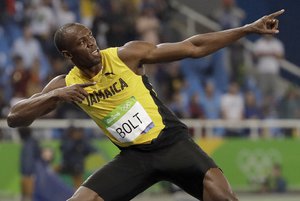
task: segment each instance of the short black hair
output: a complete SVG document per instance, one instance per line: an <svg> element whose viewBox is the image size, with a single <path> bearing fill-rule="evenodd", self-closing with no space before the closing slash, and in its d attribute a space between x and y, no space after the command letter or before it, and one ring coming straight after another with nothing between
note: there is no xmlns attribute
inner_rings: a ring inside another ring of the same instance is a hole
<svg viewBox="0 0 300 201"><path fill-rule="evenodd" d="M58 51L61 52L61 51L66 49L66 43L65 36L66 38L65 34L67 29L73 26L80 25L79 23L68 23L62 26L55 32L54 37L54 43Z"/></svg>

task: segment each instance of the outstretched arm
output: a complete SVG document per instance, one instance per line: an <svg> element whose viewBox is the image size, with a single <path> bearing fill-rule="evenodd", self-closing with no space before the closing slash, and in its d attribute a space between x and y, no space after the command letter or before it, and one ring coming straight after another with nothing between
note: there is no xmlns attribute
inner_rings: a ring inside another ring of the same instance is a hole
<svg viewBox="0 0 300 201"><path fill-rule="evenodd" d="M65 75L60 75L62 76L58 76L49 82L49 84L39 93L35 94L31 97L20 101L15 105L11 109L9 114L7 118L7 122L10 127L21 127L28 126L36 119L46 114L55 109L60 102L65 101L72 102L70 101L75 101L82 102L88 94L83 88L89 86L94 85L94 83L82 84L78 84L67 87L65 83Z"/></svg>
<svg viewBox="0 0 300 201"><path fill-rule="evenodd" d="M150 44L146 42L137 41L129 42L119 49L119 56L126 64L132 68L134 68L142 64L156 63L161 62L165 62L177 60L189 57L196 58L205 56L214 52L232 43L248 34L252 33L265 34L275 34L279 32L278 27L278 21L276 18L284 12L284 9L279 11L265 16L250 24L248 24L242 27L222 31L203 34L196 35L189 38L183 41L176 43L165 43L157 45ZM139 59L137 62L137 58Z"/></svg>

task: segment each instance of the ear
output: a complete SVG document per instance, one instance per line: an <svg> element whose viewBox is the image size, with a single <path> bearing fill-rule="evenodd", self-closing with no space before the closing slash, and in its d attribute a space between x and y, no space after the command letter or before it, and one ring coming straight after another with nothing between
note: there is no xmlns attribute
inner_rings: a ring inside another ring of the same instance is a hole
<svg viewBox="0 0 300 201"><path fill-rule="evenodd" d="M72 54L70 53L66 50L62 50L61 52L64 57L70 59L72 58Z"/></svg>

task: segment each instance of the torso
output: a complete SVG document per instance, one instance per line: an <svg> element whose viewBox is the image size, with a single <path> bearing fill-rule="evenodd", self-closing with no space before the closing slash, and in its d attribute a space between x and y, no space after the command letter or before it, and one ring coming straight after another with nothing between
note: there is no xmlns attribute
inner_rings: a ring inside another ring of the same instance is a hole
<svg viewBox="0 0 300 201"><path fill-rule="evenodd" d="M97 75L90 79L83 76L79 68L74 67L65 78L67 86L74 84L86 83L91 82L96 82L96 85L84 88L90 95L81 103L77 103L97 124L112 141L117 145L121 147L126 147L139 144L148 144L160 134L163 129L181 123L158 99L153 89L146 76L140 76L135 73L118 57L117 48L111 48L101 51L102 63L103 68Z"/></svg>

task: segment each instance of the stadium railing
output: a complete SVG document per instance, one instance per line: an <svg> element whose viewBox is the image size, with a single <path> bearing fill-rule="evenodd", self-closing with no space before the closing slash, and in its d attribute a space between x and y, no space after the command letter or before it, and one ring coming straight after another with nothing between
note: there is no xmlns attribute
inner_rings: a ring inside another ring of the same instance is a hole
<svg viewBox="0 0 300 201"><path fill-rule="evenodd" d="M193 130L193 135L195 138L208 137L216 137L215 130L216 128L229 129L249 129L249 137L253 138L257 138L261 136L266 137L272 137L271 130L278 129L290 129L293 136L300 138L300 125L298 119L288 119L280 120L276 119L256 120L242 120L238 121L218 120L211 120L189 119L183 119L182 122L184 122L189 128ZM34 122L30 127L36 129L53 129L58 128L65 129L71 127L86 128L97 129L98 127L92 120L86 119L39 119ZM0 122L0 128L2 132L5 130L10 131L14 130L8 126L6 120L2 119ZM100 131L99 134L103 134Z"/></svg>

